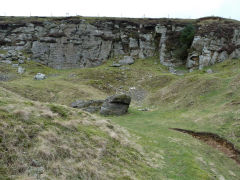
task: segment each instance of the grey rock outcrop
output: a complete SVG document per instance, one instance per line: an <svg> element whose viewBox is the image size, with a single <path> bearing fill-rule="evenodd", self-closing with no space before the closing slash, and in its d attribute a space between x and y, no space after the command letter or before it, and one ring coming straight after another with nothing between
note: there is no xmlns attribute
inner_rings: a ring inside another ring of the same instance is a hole
<svg viewBox="0 0 240 180"><path fill-rule="evenodd" d="M20 65L18 64L12 64L13 69L14 68L16 68Z"/></svg>
<svg viewBox="0 0 240 180"><path fill-rule="evenodd" d="M9 78L7 74L0 74L0 81L7 81Z"/></svg>
<svg viewBox="0 0 240 180"><path fill-rule="evenodd" d="M85 111L92 113L98 112L101 108L102 104L103 104L104 100L78 100L74 102L71 105L71 107L75 108L79 108Z"/></svg>
<svg viewBox="0 0 240 180"><path fill-rule="evenodd" d="M131 97L127 95L123 94L119 94L121 95L116 95L108 97L106 100L78 100L72 103L71 106L71 107L76 108L78 108L91 113L95 113L100 111L100 114L105 115L122 115L127 113L131 101Z"/></svg>
<svg viewBox="0 0 240 180"><path fill-rule="evenodd" d="M90 21L81 17L44 18L40 21L36 20L17 21L9 17L0 21L0 48L8 50L8 55L0 54L0 61L7 63L18 60L19 64L25 62L24 56L18 53L20 50L30 54L32 60L57 69L77 68L92 67L100 65L110 58L126 56L134 58L146 58L154 56L159 56L160 63L166 66L171 67L182 65L186 65L189 69L201 69L206 66L221 62L227 59L240 58L240 24L233 21L217 18L213 18L200 19L191 22L196 27L196 31L187 59L176 58L176 52L181 45L179 40L181 35L181 31L190 23L188 21L171 19L129 19L121 18L117 19L105 18L95 18Z"/></svg>
<svg viewBox="0 0 240 180"><path fill-rule="evenodd" d="M202 22L200 23L204 24L199 27L193 40L191 47L191 53L188 54L187 62L186 64L189 69L202 69L207 66L229 59L240 58L240 38L239 34L240 30L240 26L235 24L232 22L227 23L220 19L213 19L211 23L206 23Z"/></svg>
<svg viewBox="0 0 240 180"><path fill-rule="evenodd" d="M174 68L170 66L169 68L169 72L172 74L176 74L176 69L174 69Z"/></svg>
<svg viewBox="0 0 240 180"><path fill-rule="evenodd" d="M0 62L7 64L12 64L12 61L10 60L4 60Z"/></svg>
<svg viewBox="0 0 240 180"><path fill-rule="evenodd" d="M105 101L101 107L100 114L105 115L122 115L127 113L128 111L129 106L131 101L131 97L127 95L123 94L119 95L116 95L108 97Z"/></svg>
<svg viewBox="0 0 240 180"><path fill-rule="evenodd" d="M130 56L134 58L145 58L153 56L161 55L161 62L167 64L172 62L172 50L168 52L168 34L178 32L186 24L175 24L175 22L163 19L159 20L150 19L146 21L143 19L111 19L97 18L92 21L85 20L84 18L74 17L70 18L58 18L57 20L49 18L44 19L41 21L25 21L29 23L16 22L9 20L0 24L0 35L1 39L0 46L10 50L22 50L31 54L31 59L35 61L57 69L75 68L92 67L100 65L108 59L112 57L125 56Z"/></svg>

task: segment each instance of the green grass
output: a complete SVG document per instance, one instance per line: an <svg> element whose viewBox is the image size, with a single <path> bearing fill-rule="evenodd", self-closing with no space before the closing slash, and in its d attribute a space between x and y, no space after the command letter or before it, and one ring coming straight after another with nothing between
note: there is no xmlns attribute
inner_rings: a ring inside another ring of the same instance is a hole
<svg viewBox="0 0 240 180"><path fill-rule="evenodd" d="M0 49L0 54L7 54L7 51L2 49Z"/></svg>
<svg viewBox="0 0 240 180"><path fill-rule="evenodd" d="M110 66L116 59L111 59L99 67L82 69L55 70L34 62L28 62L23 66L27 69L24 74L6 82L0 82L1 89L0 94L0 114L2 126L3 133L9 137L8 142L14 139L21 138L20 147L16 146L18 151L27 151L26 155L13 152L6 152L12 157L5 156L12 161L17 158L16 164L11 165L12 169L7 166L7 160L0 162L0 175L10 174L6 177L20 177L24 179L27 172L35 173L36 169L28 169L29 163L27 159L31 158L40 161L48 171L45 172L47 177L68 178L86 178L90 176L96 178L100 177L100 172L104 172L105 178L116 179L167 179L219 179L221 175L227 179L237 179L240 175L239 166L233 161L220 152L186 134L170 130L169 128L178 128L215 133L234 143L240 150L240 125L239 121L240 93L240 60L231 60L197 71L180 76L173 75L168 72L167 68L159 64L157 57L145 59L139 59L125 71ZM101 126L101 120L106 117L91 116L86 113L69 108L70 103L78 99L103 99L109 95L115 94L118 89L127 91L132 87L142 88L148 93L142 103L134 102L131 106L129 114L118 117L110 117L110 125ZM124 132L119 133L117 124L128 130L132 136L127 138L132 142L138 142L132 146L123 145ZM6 73L16 74L16 69L6 65L2 65L1 72ZM33 79L34 75L39 72L46 74L48 78L40 82ZM97 148L105 148L103 155L96 163L94 158L97 153ZM82 159L90 159L93 164L89 162L82 167L77 161ZM107 133L109 129L122 138L119 139ZM143 107L150 108L146 113L136 109ZM205 72L210 67L214 73L210 74ZM19 128L23 130L13 134L14 130ZM55 167L59 164L62 174ZM183 66L177 69L186 71ZM85 148L87 150L82 153L81 148ZM67 174L68 166L72 168ZM111 130L113 121L115 127ZM19 172L23 167L24 173ZM50 158L50 163L46 163ZM9 106L10 110L6 110Z"/></svg>
<svg viewBox="0 0 240 180"><path fill-rule="evenodd" d="M61 117L66 118L67 118L68 114L68 111L66 110L67 109L62 106L56 105L50 104L52 105L49 105L51 111L60 115Z"/></svg>
<svg viewBox="0 0 240 180"><path fill-rule="evenodd" d="M158 90L153 92L149 97L147 106L153 109L148 112L142 112L132 107L129 114L119 117L110 117L114 122L124 127L134 134L140 137L138 141L145 149L149 153L153 152L161 156L155 161L163 162L163 167L159 169L159 173L163 173L167 178L174 179L218 179L221 175L227 179L236 179L240 176L239 165L234 161L219 151L210 147L191 136L170 130L169 128L179 128L205 132L210 132L215 133L227 139L236 145L237 148L240 149L240 142L239 104L239 88L240 60L224 61L223 63L211 67L215 74L208 74L203 71L197 71L187 74L182 77L176 77L164 87L158 86ZM235 176L231 175L231 172L234 172Z"/></svg>
<svg viewBox="0 0 240 180"><path fill-rule="evenodd" d="M141 138L137 141L144 147L146 152L150 154L155 153L152 158L161 164L158 170L158 174L164 174L167 178L172 179L213 179L221 175L229 179L235 179L240 176L239 167L235 162L216 150L203 143L202 143L188 135L168 129L171 128L180 128L211 131L215 126L210 122L199 125L199 124L189 120L188 116L193 113L186 110L174 110L170 111L165 109L149 112L140 112L132 108L129 114L121 117L112 117L111 119L116 123L124 127L134 134ZM230 175L229 171L235 172L236 177ZM218 127L219 131L216 131L220 134L222 127ZM210 169L215 169L215 173Z"/></svg>
<svg viewBox="0 0 240 180"><path fill-rule="evenodd" d="M2 82L0 83L3 87L19 94L24 97L37 101L58 103L68 105L77 99L104 99L108 95L116 93L116 89L121 87L123 90L127 90L131 87L136 86L136 87L140 86L147 90L152 91L154 90L153 86L158 86L160 83L163 87L165 85L175 77L169 74L168 75L166 68L159 64L153 66L153 65L157 58L151 58L144 60L138 59L136 64L129 66L130 70L122 70L118 68L110 67L113 61L114 60L110 60L100 67L80 69L64 70L55 70L37 63L31 62L31 61L24 65L26 72L21 76L9 82ZM47 75L47 79L43 81L38 81L34 80L34 76L39 72ZM4 71L9 73L17 71L10 67ZM157 79L152 81L153 78Z"/></svg>

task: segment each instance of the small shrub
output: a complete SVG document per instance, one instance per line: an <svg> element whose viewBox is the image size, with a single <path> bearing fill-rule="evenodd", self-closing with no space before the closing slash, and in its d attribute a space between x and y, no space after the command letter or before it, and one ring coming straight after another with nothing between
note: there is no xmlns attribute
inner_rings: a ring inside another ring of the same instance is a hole
<svg viewBox="0 0 240 180"><path fill-rule="evenodd" d="M178 49L176 49L174 53L176 58L180 58L182 60L186 60L186 59L188 55L188 50L190 49L195 33L195 27L191 24L187 25L181 32L181 34L179 40L180 44Z"/></svg>
<svg viewBox="0 0 240 180"><path fill-rule="evenodd" d="M188 47L192 45L191 44L193 40L195 33L195 27L191 24L189 25L187 25L181 32L180 39L180 43L183 45L187 45Z"/></svg>

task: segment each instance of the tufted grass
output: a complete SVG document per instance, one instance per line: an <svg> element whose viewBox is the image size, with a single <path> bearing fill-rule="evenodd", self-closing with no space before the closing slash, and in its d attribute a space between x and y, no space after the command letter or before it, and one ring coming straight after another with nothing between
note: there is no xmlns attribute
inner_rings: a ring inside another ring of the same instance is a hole
<svg viewBox="0 0 240 180"><path fill-rule="evenodd" d="M157 58L153 57L145 60L137 59L135 63L125 70L109 66L117 59L111 59L101 66L93 68L64 70L55 70L33 62L28 62L24 66L27 72L7 82L0 82L0 86L8 90L1 92L0 107L6 107L10 104L18 104L29 109L37 102L41 104L47 103L45 111L40 113L27 113L23 111L1 112L3 117L14 116L13 121L5 121L13 125L21 119L21 127L30 122L28 127L34 131L29 133L39 134L40 141L24 140L23 148L38 147L45 149L43 159L47 154L51 157L56 155L48 152L58 150L61 158L51 162L45 167L51 167L48 173L56 173L63 178L85 177L86 173L95 174L106 170L96 169L91 169L91 165L84 168L78 164L72 161L81 146L74 146L73 137L79 137L82 142L89 142L91 136L105 138L109 136L100 130L96 130L94 125L86 126L89 122L96 122L91 117L82 112L75 112L66 106L77 99L103 99L109 95L115 94L118 89L127 90L132 87L139 87L147 91L147 96L142 104L132 104L129 114L119 117L108 117L115 123L129 130L133 137L143 148L144 156L140 156L136 151L123 147L117 142L108 139L107 153L120 158L120 162L111 156L101 159L104 165L114 163L114 167L110 168L107 174L111 177L112 172L117 172L119 167L124 171L126 163L131 172L115 175L120 179L130 179L134 177L138 179L171 179L219 179L222 175L226 179L236 179L240 176L239 166L225 155L188 135L173 131L168 128L179 128L216 133L232 142L240 149L240 126L239 122L240 88L240 60L229 60L204 69L180 76L170 74L166 68L159 64ZM65 147L59 147L59 143L50 146L48 141L50 137L57 141L66 142L71 151ZM45 73L48 78L42 81L32 79L37 72ZM2 68L3 73L16 73L12 67ZM84 126L78 126L74 120L81 119L82 116L86 116L82 122ZM142 160L143 157L150 160L153 166L149 167ZM0 171L6 174L8 167L2 165ZM23 136L20 134L11 134L11 139ZM52 168L60 166L64 174L59 174L59 170ZM21 103L14 99L24 98L28 99ZM145 107L151 110L145 112L137 110ZM205 73L208 68L213 70L213 74ZM71 176L67 172L69 164L71 168ZM183 66L177 70L187 71ZM78 174L77 167L81 169L82 174ZM90 147L98 147L93 142ZM23 157L33 157L31 153ZM70 125L61 124L69 121ZM83 132L83 137L76 132ZM39 126L33 128L31 123ZM14 130L9 128L8 133ZM35 107L33 112L38 112ZM23 155L18 154L18 159ZM18 176L24 177L25 173ZM74 155L69 154L72 150ZM100 143L104 143L101 138ZM41 162L45 163L44 158Z"/></svg>
<svg viewBox="0 0 240 180"><path fill-rule="evenodd" d="M0 179L95 179L113 179L117 178L122 179L147 179L151 178L151 172L155 170L143 153L135 148L135 144L130 141L130 137L119 127L105 120L92 116L87 113L61 105L36 102L21 97L3 88L0 88L0 161Z"/></svg>

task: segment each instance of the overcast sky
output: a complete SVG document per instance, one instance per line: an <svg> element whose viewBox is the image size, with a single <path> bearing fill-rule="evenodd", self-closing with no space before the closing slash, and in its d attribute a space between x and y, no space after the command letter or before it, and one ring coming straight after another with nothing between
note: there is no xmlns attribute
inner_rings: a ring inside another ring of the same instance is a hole
<svg viewBox="0 0 240 180"><path fill-rule="evenodd" d="M1 16L5 15L10 16L64 16L69 15L73 16L77 15L86 16L100 16L123 17L146 17L159 18L163 17L178 18L196 18L213 15L228 18L236 19L240 20L240 0L1 0L0 13Z"/></svg>

